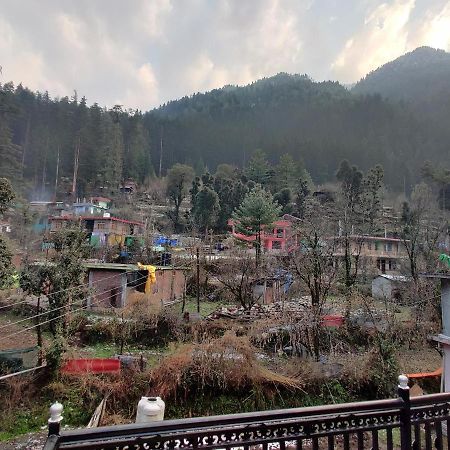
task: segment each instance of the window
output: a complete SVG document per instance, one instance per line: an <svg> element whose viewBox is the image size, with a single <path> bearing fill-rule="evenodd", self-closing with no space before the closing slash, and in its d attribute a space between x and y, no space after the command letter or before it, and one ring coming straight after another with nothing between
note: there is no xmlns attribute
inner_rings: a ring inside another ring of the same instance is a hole
<svg viewBox="0 0 450 450"><path fill-rule="evenodd" d="M394 260L389 260L389 270L396 270L397 266L396 265L396 261Z"/></svg>
<svg viewBox="0 0 450 450"><path fill-rule="evenodd" d="M278 229L276 229L276 236L279 238L283 238L284 236L284 229L280 228Z"/></svg>
<svg viewBox="0 0 450 450"><path fill-rule="evenodd" d="M272 249L276 250L280 250L281 248L281 242L279 241L274 241L272 244Z"/></svg>
<svg viewBox="0 0 450 450"><path fill-rule="evenodd" d="M377 240L375 243L375 250L378 251L379 249L380 244Z"/></svg>
<svg viewBox="0 0 450 450"><path fill-rule="evenodd" d="M105 230L106 228L106 223L104 222L98 222L97 225L97 229L100 230Z"/></svg>

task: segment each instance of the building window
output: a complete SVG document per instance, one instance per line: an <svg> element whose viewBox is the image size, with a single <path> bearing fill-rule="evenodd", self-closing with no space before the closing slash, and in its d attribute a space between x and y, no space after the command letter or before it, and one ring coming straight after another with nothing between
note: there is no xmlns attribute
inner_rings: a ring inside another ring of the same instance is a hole
<svg viewBox="0 0 450 450"><path fill-rule="evenodd" d="M276 229L276 236L279 238L283 238L284 236L284 229L278 228L280 229Z"/></svg>
<svg viewBox="0 0 450 450"><path fill-rule="evenodd" d="M388 252L392 252L392 243L390 242L388 243L386 243L385 246L385 251Z"/></svg>
<svg viewBox="0 0 450 450"><path fill-rule="evenodd" d="M106 229L106 225L105 222L98 222L97 225L97 229L100 230L104 230Z"/></svg>
<svg viewBox="0 0 450 450"><path fill-rule="evenodd" d="M397 267L396 262L395 260L389 260L389 270L396 270Z"/></svg>
<svg viewBox="0 0 450 450"><path fill-rule="evenodd" d="M378 251L379 249L380 244L379 243L377 240L375 243L375 251Z"/></svg>
<svg viewBox="0 0 450 450"><path fill-rule="evenodd" d="M279 241L273 241L272 245L272 249L276 250L280 250L281 248L281 242Z"/></svg>

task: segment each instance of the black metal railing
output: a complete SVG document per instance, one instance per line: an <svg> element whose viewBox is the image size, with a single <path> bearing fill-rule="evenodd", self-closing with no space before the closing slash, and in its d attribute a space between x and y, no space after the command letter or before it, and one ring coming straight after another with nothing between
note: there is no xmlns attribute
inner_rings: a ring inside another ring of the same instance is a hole
<svg viewBox="0 0 450 450"><path fill-rule="evenodd" d="M127 425L78 430L59 433L59 425L51 424L45 449L112 449L116 450L135 449L235 449L249 450L332 449L383 449L392 450L427 449L450 449L446 434L450 426L450 393L428 395L410 399L409 391L403 379L399 386L399 398L384 400L250 413L156 422L149 424Z"/></svg>

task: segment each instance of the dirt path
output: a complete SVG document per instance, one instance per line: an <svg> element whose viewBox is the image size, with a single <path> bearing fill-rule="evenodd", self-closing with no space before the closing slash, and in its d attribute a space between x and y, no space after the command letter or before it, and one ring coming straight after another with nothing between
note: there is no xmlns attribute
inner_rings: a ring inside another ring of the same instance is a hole
<svg viewBox="0 0 450 450"><path fill-rule="evenodd" d="M44 446L47 436L47 431L35 433L29 433L6 442L0 442L0 450L41 450Z"/></svg>

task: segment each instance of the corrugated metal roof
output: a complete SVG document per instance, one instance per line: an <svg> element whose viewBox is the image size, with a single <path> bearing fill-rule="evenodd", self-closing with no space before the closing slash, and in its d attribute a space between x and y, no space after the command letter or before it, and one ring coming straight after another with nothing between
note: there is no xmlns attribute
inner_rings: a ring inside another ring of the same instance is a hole
<svg viewBox="0 0 450 450"><path fill-rule="evenodd" d="M413 279L411 277L400 275L384 274L382 274L375 278L382 277L391 281L406 282L410 281Z"/></svg>

